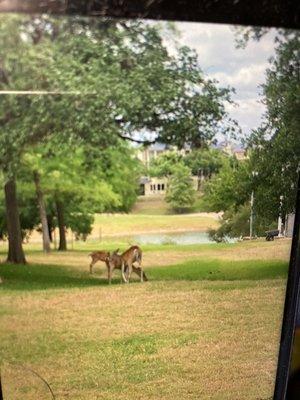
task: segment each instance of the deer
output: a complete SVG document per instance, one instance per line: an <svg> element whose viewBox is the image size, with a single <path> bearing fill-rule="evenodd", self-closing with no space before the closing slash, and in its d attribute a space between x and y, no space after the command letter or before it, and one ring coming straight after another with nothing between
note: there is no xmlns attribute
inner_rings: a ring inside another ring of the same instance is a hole
<svg viewBox="0 0 300 400"><path fill-rule="evenodd" d="M114 269L121 269L122 277L123 282L129 283L132 271L136 272L140 277L140 281L143 282L148 280L141 266L142 258L142 250L137 246L132 246L120 255L118 254L119 248L111 254L108 259L108 279L111 284L111 279L112 273ZM133 265L134 261L138 263L138 267ZM125 274L125 270L127 273L127 279Z"/></svg>
<svg viewBox="0 0 300 400"><path fill-rule="evenodd" d="M121 255L118 254L119 248L111 254L107 251L96 251L88 255L92 258L90 265L90 274L94 273L93 272L93 268L94 264L100 261L104 262L106 264L108 272L108 279L111 284L111 279L112 273L114 269L122 269L122 260L120 259ZM140 277L141 281L148 281L146 274L142 270L140 266L136 267L132 264L132 271L136 273ZM125 268L124 272L127 272L128 269L127 264L123 266ZM111 259L111 263L112 267L110 269L109 262L110 257ZM142 257L142 253L140 249L141 258ZM138 247L137 245L132 247Z"/></svg>
<svg viewBox="0 0 300 400"><path fill-rule="evenodd" d="M110 255L110 253L106 251L96 251L94 252L89 254L89 255L92 259L91 263L90 264L90 274L94 274L92 270L95 263L99 261L105 262L105 263L108 269L108 259Z"/></svg>

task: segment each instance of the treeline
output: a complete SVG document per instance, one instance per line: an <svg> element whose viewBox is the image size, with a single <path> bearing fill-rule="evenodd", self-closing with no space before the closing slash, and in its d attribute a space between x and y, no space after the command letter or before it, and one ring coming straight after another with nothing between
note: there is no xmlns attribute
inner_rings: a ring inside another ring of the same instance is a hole
<svg viewBox="0 0 300 400"><path fill-rule="evenodd" d="M165 200L175 212L184 212L192 210L204 187L204 183L218 172L229 157L227 154L218 149L212 148L207 145L199 149L190 149L189 152L181 152L174 150L170 150L151 160L149 167L145 172L148 175L154 177L164 177L168 179L168 185ZM192 176L197 177L197 187L193 184Z"/></svg>
<svg viewBox="0 0 300 400"><path fill-rule="evenodd" d="M235 162L228 160L219 171L206 185L204 197L210 210L215 211L225 211L220 229L211 233L215 240L223 240L227 236L237 237L242 236L249 236L250 199L253 192L254 203L252 212L254 219L254 235L264 235L266 230L277 228L278 218L280 214L284 225L287 214L295 212L296 194L300 168L300 85L300 32L279 30L275 38L275 56L270 62L269 67L266 72L266 81L263 87L263 100L266 105L266 111L262 125L249 136L244 142L249 158L243 162ZM252 37L258 40L265 34L265 30L258 28L243 28L238 37L240 44L246 45L248 40Z"/></svg>
<svg viewBox="0 0 300 400"><path fill-rule="evenodd" d="M59 230L59 239L58 250L67 250L66 230L71 229L74 233L76 239L85 239L91 232L95 213L121 211L128 212L135 202L138 188L138 179L140 174L138 161L134 158L134 153L126 143L120 142L116 147L103 150L85 145L71 144L63 146L52 141L43 146L36 146L22 154L18 170L15 176L18 192L17 196L20 218L22 240L28 239L34 229L40 230L43 237L43 248L45 252L50 252L50 244L53 240L53 231L57 226ZM6 219L6 211L4 206L4 191L0 195L1 201L0 216L2 223L0 227L0 236L2 240L7 238L8 234Z"/></svg>
<svg viewBox="0 0 300 400"><path fill-rule="evenodd" d="M169 177L169 186L166 199L175 210L181 211L192 208L195 200L190 176L202 174L206 179L202 187L201 207L203 211L224 212L220 228L211 232L212 239L222 241L229 237L250 236L250 213L253 218L253 235L264 236L266 230L277 229L279 214L284 227L286 215L294 212L300 167L300 84L300 34L296 31L279 30L275 38L275 55L266 71L266 80L263 86L262 101L267 105L262 124L247 137L243 138L243 144L248 158L240 161L208 146L192 150L190 154L184 156L176 152L170 152L159 157L152 162L148 172L150 176L162 176ZM257 28L241 28L237 35L239 45L247 45L247 41L252 39L259 40L268 30ZM251 207L251 196L254 202Z"/></svg>
<svg viewBox="0 0 300 400"><path fill-rule="evenodd" d="M132 21L77 17L68 17L2 15L0 19L0 90L14 92L0 96L0 158L1 182L4 188L1 211L1 234L8 237L9 247L7 261L15 263L26 262L22 244L22 236L39 224L43 232L44 248L47 252L53 226L58 225L60 233L60 250L65 248L64 228L69 227L81 236L89 232L93 213L106 210L129 209L135 196L134 189L135 171L126 141L149 143L153 140L182 147L187 143L194 148L201 148L221 131L227 133L237 129L236 124L228 118L225 108L226 103L231 102L231 89L222 87L203 76L196 53L187 47L177 47L176 54L170 54L163 41L164 29L172 30L172 24L157 25L139 21Z"/></svg>

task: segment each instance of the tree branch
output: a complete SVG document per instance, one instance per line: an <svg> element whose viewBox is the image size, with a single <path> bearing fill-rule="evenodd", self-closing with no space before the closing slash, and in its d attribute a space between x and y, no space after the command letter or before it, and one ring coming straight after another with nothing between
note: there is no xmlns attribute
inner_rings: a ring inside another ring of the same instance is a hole
<svg viewBox="0 0 300 400"><path fill-rule="evenodd" d="M129 136L121 135L123 134L118 133L118 136L123 140L128 140L132 142L139 143L137 144L150 145L156 143L157 139L151 140L143 140L135 139Z"/></svg>

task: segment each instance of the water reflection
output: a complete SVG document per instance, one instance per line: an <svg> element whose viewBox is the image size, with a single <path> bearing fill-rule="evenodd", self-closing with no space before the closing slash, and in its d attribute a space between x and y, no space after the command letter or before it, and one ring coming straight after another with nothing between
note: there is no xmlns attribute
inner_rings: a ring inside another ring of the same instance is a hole
<svg viewBox="0 0 300 400"><path fill-rule="evenodd" d="M208 232L198 231L184 231L186 232L158 233L140 234L132 236L130 238L132 242L137 243L141 245L149 244L160 245L164 244L185 245L202 244L206 244L215 243L209 236ZM234 242L234 239L228 239L227 242Z"/></svg>

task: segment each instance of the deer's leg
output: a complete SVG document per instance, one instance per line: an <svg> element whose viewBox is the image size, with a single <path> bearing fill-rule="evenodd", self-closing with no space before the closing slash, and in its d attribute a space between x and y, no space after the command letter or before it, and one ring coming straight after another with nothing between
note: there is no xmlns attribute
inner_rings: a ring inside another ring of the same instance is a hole
<svg viewBox="0 0 300 400"><path fill-rule="evenodd" d="M137 267L133 265L132 268L134 273L136 273L139 277L141 281L141 282L146 281L148 281L148 278L147 278L145 273L141 267Z"/></svg>
<svg viewBox="0 0 300 400"><path fill-rule="evenodd" d="M93 258L90 264L90 274L93 274L93 269L92 271L93 267L93 266L96 262Z"/></svg>
<svg viewBox="0 0 300 400"><path fill-rule="evenodd" d="M141 271L140 281L143 282L144 278L144 272L142 268L143 267L140 267Z"/></svg>
<svg viewBox="0 0 300 400"><path fill-rule="evenodd" d="M138 275L140 279L141 273L141 268L137 267L133 265L132 266L132 271Z"/></svg>
<svg viewBox="0 0 300 400"><path fill-rule="evenodd" d="M131 277L132 271L132 263L128 263L128 270L127 277L129 283Z"/></svg>
<svg viewBox="0 0 300 400"><path fill-rule="evenodd" d="M123 282L128 283L127 279L126 281L125 272L125 264L123 261L121 267L122 280Z"/></svg>

